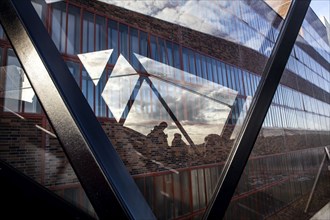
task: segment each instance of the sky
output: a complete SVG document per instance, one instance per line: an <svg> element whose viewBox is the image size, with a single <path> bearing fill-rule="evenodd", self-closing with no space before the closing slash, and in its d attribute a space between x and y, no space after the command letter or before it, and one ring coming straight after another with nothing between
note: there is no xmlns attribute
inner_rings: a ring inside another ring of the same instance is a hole
<svg viewBox="0 0 330 220"><path fill-rule="evenodd" d="M318 16L323 23L324 23L323 16L326 17L327 21L330 22L330 1L328 0L312 0L312 1L310 5L313 10Z"/></svg>

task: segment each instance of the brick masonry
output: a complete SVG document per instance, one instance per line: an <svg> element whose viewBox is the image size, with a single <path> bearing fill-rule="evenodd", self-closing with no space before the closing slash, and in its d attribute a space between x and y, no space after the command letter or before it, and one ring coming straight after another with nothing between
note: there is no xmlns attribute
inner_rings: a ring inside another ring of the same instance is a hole
<svg viewBox="0 0 330 220"><path fill-rule="evenodd" d="M7 118L0 117L0 159L4 160L8 162L12 165L37 181L40 182L42 181L42 135L40 131L35 128L36 124L40 125L40 119L36 119L22 120L16 117L5 117Z"/></svg>
<svg viewBox="0 0 330 220"><path fill-rule="evenodd" d="M163 171L169 168L177 169L186 167L225 162L230 151L233 145L233 140L230 138L233 128L232 126L227 126L222 136L215 134L209 134L205 139L205 143L198 145L194 148L189 146L184 143L180 146L174 144L173 146L158 140L149 138L148 137L112 121L102 121L102 127L125 164L132 175L153 172ZM23 120L6 112L5 117L1 117L0 122L0 136L1 152L0 157L36 180L48 186L73 183L78 181L57 139L46 134L35 127L36 124L42 126L43 118L30 118ZM260 133L251 156L269 155L324 146L330 142L330 137L327 132L281 129L262 129ZM46 128L50 125L43 124Z"/></svg>

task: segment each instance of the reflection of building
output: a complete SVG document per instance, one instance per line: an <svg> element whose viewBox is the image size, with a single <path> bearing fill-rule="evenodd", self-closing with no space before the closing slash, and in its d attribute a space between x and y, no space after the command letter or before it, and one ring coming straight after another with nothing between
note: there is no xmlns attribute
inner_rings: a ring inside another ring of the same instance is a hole
<svg viewBox="0 0 330 220"><path fill-rule="evenodd" d="M99 118L106 132L146 195L150 195L149 202L154 201L152 205L159 218L188 217L201 214L211 196L221 169L233 144L234 128L239 128L249 106L249 101L256 91L261 73L277 37L281 19L266 4L234 1L218 6L224 16L219 34L213 32L212 22L201 32L183 26L150 17L112 5L90 2L97 11L91 10L85 1L74 0L45 6L38 1L35 5L53 39L91 107ZM275 201L280 195L271 196L269 190L294 187L303 189L275 205L272 210L260 207L248 207L255 215L267 216L276 212L288 204L306 194L311 184L310 172L317 167L320 147L329 143L329 105L330 101L329 46L318 33L325 28L309 13L304 28L303 37L299 37L265 122L253 154L251 173L256 171L255 176L242 176L246 182L242 183L234 200L243 203L255 196ZM36 151L45 170L44 176L33 175L38 180L53 189L69 194L79 193L67 189L68 182L76 184L77 180L68 167L55 139L39 132L37 145L45 149L46 154ZM104 68L98 69L95 75L81 61L79 54L88 58L88 53L101 51L112 48L109 61L104 64ZM165 131L168 136L168 145L159 140L149 141L147 134L165 120L168 125ZM8 54L3 61L4 66L14 64L7 41L1 40L3 54ZM180 150L171 148L174 133L179 133L186 145ZM43 114L33 114L34 124L48 125ZM304 165L294 163L296 157L310 162L306 174ZM2 122L3 128L10 127L10 123ZM169 206L174 207L171 212L164 211ZM264 178L258 177L259 172L264 172ZM5 153L7 159L15 158ZM252 196L241 196L246 192ZM22 108L22 115L27 111ZM281 163L286 159L287 165ZM293 171L283 172L289 168Z"/></svg>

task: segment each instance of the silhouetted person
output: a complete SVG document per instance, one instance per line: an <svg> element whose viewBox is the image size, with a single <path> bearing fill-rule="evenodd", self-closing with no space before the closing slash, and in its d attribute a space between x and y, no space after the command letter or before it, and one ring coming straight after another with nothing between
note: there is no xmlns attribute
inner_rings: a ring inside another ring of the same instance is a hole
<svg viewBox="0 0 330 220"><path fill-rule="evenodd" d="M161 122L157 127L156 125L152 131L147 135L147 138L152 142L152 146L150 146L150 150L152 159L160 160L165 158L166 156L168 146L167 137L168 137L167 134L164 133L164 131L167 127L168 126L166 122Z"/></svg>
<svg viewBox="0 0 330 220"><path fill-rule="evenodd" d="M178 133L176 133L175 132L174 137L172 141L172 147L185 147L186 145L186 144L182 139L182 135Z"/></svg>
<svg viewBox="0 0 330 220"><path fill-rule="evenodd" d="M172 141L172 145L171 149L172 153L172 159L171 157L172 162L181 167L185 166L187 161L187 145L182 139L182 135L178 133L175 133Z"/></svg>
<svg viewBox="0 0 330 220"><path fill-rule="evenodd" d="M154 128L147 136L153 143L157 145L161 145L165 147L168 147L167 136L168 138L167 134L164 133L164 131L167 127L168 126L166 122L161 122L158 126L154 126Z"/></svg>

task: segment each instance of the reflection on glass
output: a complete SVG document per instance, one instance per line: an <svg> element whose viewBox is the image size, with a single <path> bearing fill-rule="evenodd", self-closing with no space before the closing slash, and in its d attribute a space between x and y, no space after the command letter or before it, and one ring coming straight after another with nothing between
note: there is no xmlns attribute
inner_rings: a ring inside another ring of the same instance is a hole
<svg viewBox="0 0 330 220"><path fill-rule="evenodd" d="M67 27L68 25L67 32L67 53L72 55L76 54L80 52L80 29L81 29L80 25L78 25L80 22L80 9L77 7L70 5L68 8L68 13L67 22L68 20Z"/></svg>
<svg viewBox="0 0 330 220"><path fill-rule="evenodd" d="M231 108L226 105L214 99L206 97L196 91L192 92L183 88L169 84L163 81L159 80L155 78L151 78L151 79L155 86L159 86L163 90L159 90L159 95L163 97L169 107L175 114L178 121L182 124L183 128L188 134L191 138L195 144L201 144L205 142L204 138L210 134L216 134L221 135L224 126L229 115ZM218 91L218 92L220 96L222 91ZM217 93L217 90L212 92Z"/></svg>
<svg viewBox="0 0 330 220"><path fill-rule="evenodd" d="M139 78L135 71L124 58L120 55L104 90L102 96L105 100L117 121L122 122L124 126L139 132L148 137L157 136L164 137L154 142L162 145L167 151L171 151L170 146L174 148L178 146L186 147L190 151L196 150L205 154L205 149L204 142L207 141L207 147L212 149L216 138L221 138L222 131L230 113L231 107L228 103L232 105L237 93L234 91L209 81L174 68L148 59L148 63L139 61L151 76L150 78ZM198 81L198 84L189 84L173 83L176 75L182 75L186 78L189 76L194 82ZM146 151L157 151L157 149L149 149ZM158 76L168 81L160 80ZM166 124L162 129L162 124ZM167 159L164 156L162 160Z"/></svg>
<svg viewBox="0 0 330 220"><path fill-rule="evenodd" d="M231 106L236 98L237 91L228 88L206 79L201 77L196 76L188 72L183 71L177 68L172 67L142 56L138 54L135 54L139 61L146 70L150 74L156 77L160 77L162 79L169 81L170 83L174 83L186 89L200 94L216 100L227 105ZM177 80L178 79L187 79L188 82L197 82L195 83L186 83L185 81Z"/></svg>
<svg viewBox="0 0 330 220"><path fill-rule="evenodd" d="M5 111L23 112L36 113L41 111L39 102L35 96L30 84L23 70L20 66L19 62L14 53L13 49L8 49L7 54L7 62L8 66L1 67L1 75L3 82L3 89L5 98L3 104Z"/></svg>
<svg viewBox="0 0 330 220"><path fill-rule="evenodd" d="M4 72L7 77L6 76L5 93L5 104L4 106L9 109L12 109L13 106L10 106L10 100L18 100L14 102L16 102L21 101L19 100L31 103L33 102L34 95L35 95L27 78L24 72L20 67L14 66L7 66L5 67L1 67L4 69L0 72ZM15 110L18 111L17 106L16 108L14 107Z"/></svg>
<svg viewBox="0 0 330 220"><path fill-rule="evenodd" d="M298 219L309 219L325 205L329 202L330 194L329 186L330 178L330 173L328 169L329 161L324 162L325 155L324 148L330 144L329 130L330 130L329 103L316 95L321 90L314 90L314 93L303 90L307 83L301 78L297 78L296 84L285 82L291 73L286 71L282 76L281 83L277 89L250 157L226 214L225 219L236 219L243 215L245 219ZM286 65L291 67L297 61L292 60ZM314 190L315 194L309 202L309 197ZM318 178L318 183L314 189L313 185ZM311 77L309 84L314 83ZM310 203L310 208L304 208Z"/></svg>
<svg viewBox="0 0 330 220"><path fill-rule="evenodd" d="M150 16L204 33L236 42L256 50L265 55L269 56L279 31L277 28L272 27L268 21L262 16L257 13L257 10L245 1L184 1L180 2L170 1L164 1L160 2L154 1L137 1L133 3L130 1L99 0L103 2L125 8L129 10ZM274 20L277 15L274 11L265 9L269 20ZM260 30L261 33L258 33L254 30ZM151 58L158 60L156 56ZM175 62L179 60L174 57ZM176 65L174 67L180 67ZM176 50L175 46L173 49Z"/></svg>
<svg viewBox="0 0 330 220"><path fill-rule="evenodd" d="M128 127L148 137L154 145L159 145L158 148L152 149L148 149L148 150L156 152L162 148L167 149L169 148L169 143L171 143L173 139L175 134L180 134L176 136L178 137L178 145L184 148L186 144L180 140L184 137L173 121L168 115L166 110L148 84L144 82L137 93L137 95L125 121L124 126ZM151 148L154 146L150 146L147 148ZM186 143L188 142L184 140Z"/></svg>
<svg viewBox="0 0 330 220"><path fill-rule="evenodd" d="M108 80L102 93L102 96L105 102L116 119L119 122L121 118L125 116L125 112L124 111L132 94L136 84L139 77L136 72L122 55L120 55L114 68Z"/></svg>
<svg viewBox="0 0 330 220"><path fill-rule="evenodd" d="M84 11L83 16L83 25L82 46L82 51L83 53L90 52L94 51L94 36L95 38L94 31L94 14L87 11Z"/></svg>
<svg viewBox="0 0 330 220"><path fill-rule="evenodd" d="M222 169L244 120L260 81L263 66L271 52L282 24L282 18L264 1L118 1L103 0L111 5L95 1L95 11L81 1L63 1L47 5L50 19L47 27L69 68L112 143L143 193L158 219L200 219L212 196ZM229 208L230 218L256 219L268 217L308 191L316 168L320 162L319 147L330 143L327 133L330 129L330 113L326 93L330 91L329 56L329 46L319 37L324 31L317 23L313 14L309 12L310 21L304 23L301 38L292 51L286 70L287 76L278 88L249 163L233 201L237 206ZM300 45L308 39L313 40L307 45ZM271 201L269 207L265 201ZM315 50L312 54L309 49Z"/></svg>
<svg viewBox="0 0 330 220"><path fill-rule="evenodd" d="M13 65L0 67L0 144L1 148L0 155L0 160L2 160L40 184L68 200L68 201L96 217L96 215L75 174L63 151L59 142L52 128L47 119L46 115L41 112L41 108L29 81L24 72L20 67L12 64L18 61L12 50L6 49L9 56L6 62Z"/></svg>
<svg viewBox="0 0 330 220"><path fill-rule="evenodd" d="M113 49L109 50L106 50L81 54L77 54L81 62L95 85L96 86L104 70L112 53Z"/></svg>
<svg viewBox="0 0 330 220"><path fill-rule="evenodd" d="M66 6L64 2L59 2L52 4L52 11L53 9L52 15L53 17L51 21L52 21L52 33L51 35L52 39L60 52L65 52L66 34L65 36L66 26Z"/></svg>

